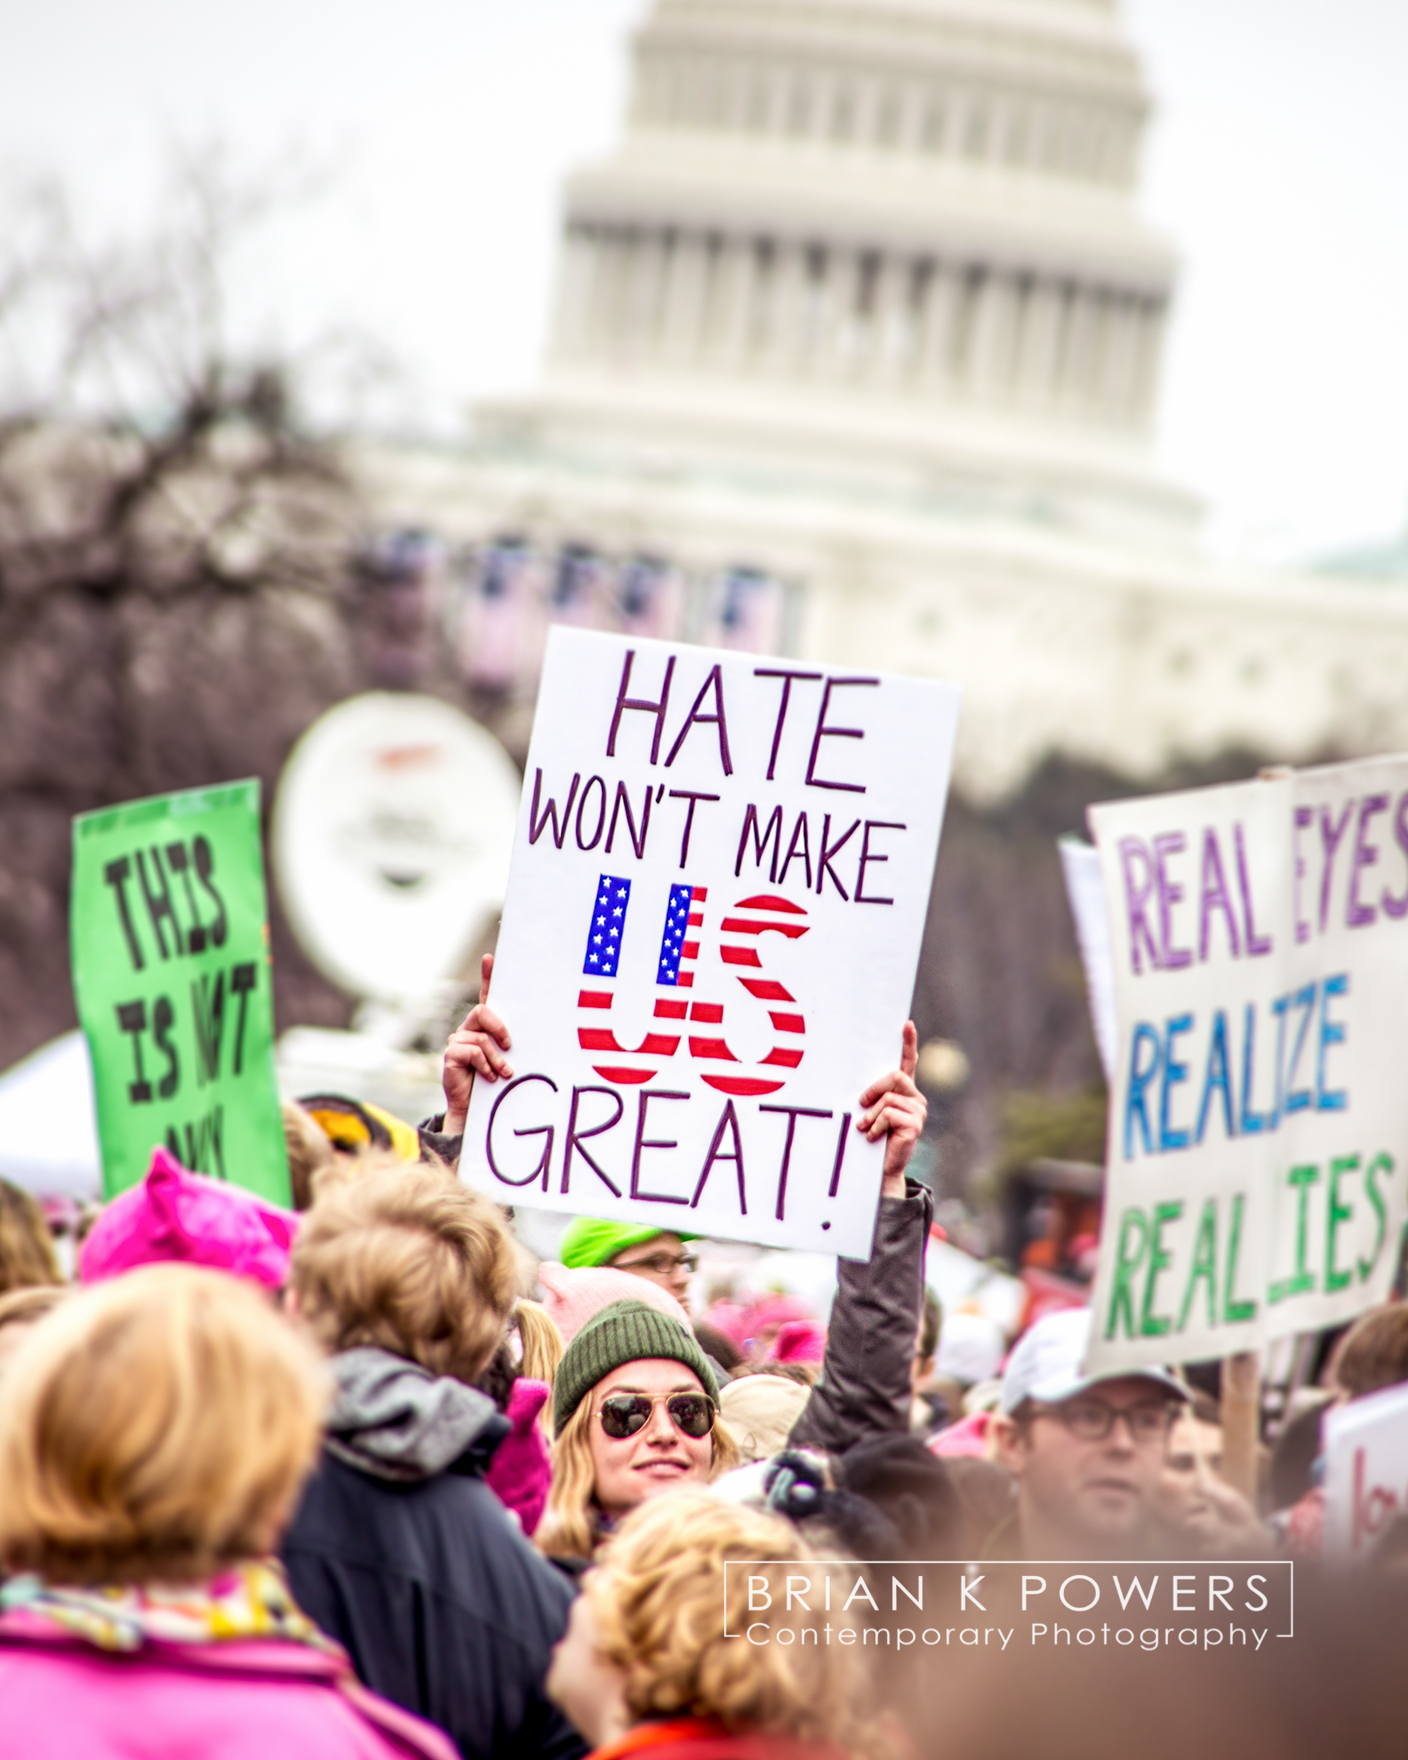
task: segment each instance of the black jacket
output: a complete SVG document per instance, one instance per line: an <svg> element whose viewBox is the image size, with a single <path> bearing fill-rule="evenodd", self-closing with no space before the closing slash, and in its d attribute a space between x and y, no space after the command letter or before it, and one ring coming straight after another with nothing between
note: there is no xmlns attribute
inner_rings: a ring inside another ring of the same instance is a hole
<svg viewBox="0 0 1408 1760"><path fill-rule="evenodd" d="M569 1760L587 1749L542 1691L552 1646L564 1631L573 1590L560 1573L534 1552L481 1474L504 1426L487 1397L377 1350L360 1349L333 1359L339 1385L326 1448L283 1544L282 1553L296 1600L312 1619L345 1647L364 1684L445 1729L469 1760Z"/></svg>
<svg viewBox="0 0 1408 1760"><path fill-rule="evenodd" d="M920 1183L906 1179L905 1198L881 1198L872 1257L867 1261L841 1260L838 1264L838 1286L830 1317L822 1373L789 1436L790 1447L814 1447L839 1455L855 1443L876 1434L909 1434L911 1379L925 1286L925 1261L933 1207L932 1193Z"/></svg>

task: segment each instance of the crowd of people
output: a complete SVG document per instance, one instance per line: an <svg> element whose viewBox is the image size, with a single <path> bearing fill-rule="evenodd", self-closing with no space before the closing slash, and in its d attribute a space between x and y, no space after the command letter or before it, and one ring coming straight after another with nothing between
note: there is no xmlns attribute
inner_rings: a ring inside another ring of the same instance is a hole
<svg viewBox="0 0 1408 1760"><path fill-rule="evenodd" d="M799 1596L788 1645L743 1640L748 1608L781 1603L839 1562L1317 1557L1324 1547L1319 1424L1328 1405L1408 1380L1408 1304L1375 1309L1335 1342L1316 1389L1264 1451L1260 1495L1248 1498L1224 1480L1218 1399L1171 1368L1090 1374L1088 1307L1047 1313L1006 1339L975 1314L942 1315L925 1281L932 1198L906 1171L926 1118L909 1024L896 1068L860 1095L856 1128L886 1147L875 1247L868 1262L841 1261L829 1315L779 1292L717 1291L693 1314L694 1241L648 1225L578 1218L552 1261L537 1263L514 1236L511 1217L455 1176L471 1083L511 1079L511 1034L491 1007L485 995L446 1047L444 1113L415 1130L357 1101L322 1095L286 1112L294 1210L187 1172L160 1150L146 1179L96 1215L66 1281L36 1201L0 1186L0 1756L496 1757L685 1760L907 1760L1048 1750L1098 1756L1110 1742L1079 1708L1169 1704L1163 1726L1215 1753L1304 1752L1313 1718L1303 1681L1279 1661L1248 1700L1232 1675L1196 1690L1186 1672L1102 1678L1109 1661L1082 1657L1059 1680L1026 1661L1027 1694L995 1668L832 1644L831 1604ZM1345 1653L1339 1683L1359 1682L1357 1753L1394 1740L1364 1661L1404 1612L1396 1590L1403 1539L1392 1530L1354 1613L1373 1607L1373 1642L1345 1647L1346 1590L1318 1628ZM1246 1742L1246 1718L1265 1717L1266 1679L1279 1681L1278 1746Z"/></svg>

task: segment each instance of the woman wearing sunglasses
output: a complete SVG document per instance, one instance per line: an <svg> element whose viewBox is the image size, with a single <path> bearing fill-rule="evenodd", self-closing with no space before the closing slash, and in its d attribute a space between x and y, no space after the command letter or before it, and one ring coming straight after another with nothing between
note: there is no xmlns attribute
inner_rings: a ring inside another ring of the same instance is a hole
<svg viewBox="0 0 1408 1760"><path fill-rule="evenodd" d="M541 1550L570 1568L580 1568L626 1514L654 1497L685 1484L703 1484L739 1462L738 1448L718 1420L718 1389L712 1370L692 1334L677 1320L642 1301L622 1300L600 1311L575 1336L564 1355L555 1378L553 1479L546 1510L535 1539Z"/></svg>

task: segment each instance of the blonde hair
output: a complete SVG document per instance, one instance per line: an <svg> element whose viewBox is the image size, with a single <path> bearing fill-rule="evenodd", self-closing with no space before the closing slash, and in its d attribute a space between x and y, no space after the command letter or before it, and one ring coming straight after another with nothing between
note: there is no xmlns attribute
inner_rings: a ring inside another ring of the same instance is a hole
<svg viewBox="0 0 1408 1760"><path fill-rule="evenodd" d="M595 1387L587 1392L564 1424L552 1446L552 1478L543 1517L533 1537L535 1545L548 1557L591 1559L600 1540L595 1492L595 1472L590 1445ZM741 1457L737 1442L728 1427L716 1418L711 1434L712 1452L710 1479L714 1479L740 1464Z"/></svg>
<svg viewBox="0 0 1408 1760"><path fill-rule="evenodd" d="M523 1297L517 1302L514 1312L522 1347L522 1357L518 1367L522 1376L546 1382L552 1388L565 1348L561 1333L545 1306ZM551 1407L550 1401L545 1410L545 1417L550 1419Z"/></svg>
<svg viewBox="0 0 1408 1760"><path fill-rule="evenodd" d="M785 1577L816 1560L794 1526L770 1513L726 1502L705 1489L686 1487L638 1507L605 1546L583 1585L595 1617L598 1651L622 1672L626 1706L634 1720L684 1715L719 1719L730 1732L782 1736L862 1751L860 1685L853 1651L822 1642L819 1628L828 1617L816 1595L812 1608L789 1611L787 1623L798 1634L792 1644L750 1644L741 1635L758 1616L753 1591L763 1578L774 1609L788 1606ZM747 1567L726 1572L732 1561Z"/></svg>
<svg viewBox="0 0 1408 1760"><path fill-rule="evenodd" d="M418 1363L431 1372L471 1383L482 1372L502 1336L517 1293L517 1261L511 1237L492 1201L462 1185L442 1164L393 1164L325 1188L301 1225L292 1253L290 1277L302 1317L331 1352L372 1345Z"/></svg>
<svg viewBox="0 0 1408 1760"><path fill-rule="evenodd" d="M60 1284L62 1277L49 1230L40 1206L29 1193L5 1180L0 1180L0 1292L32 1286Z"/></svg>
<svg viewBox="0 0 1408 1760"><path fill-rule="evenodd" d="M326 1371L313 1349L251 1286L216 1271L168 1262L143 1268L75 1294L38 1322L12 1361L0 1407L0 1567L11 1572L31 1570L60 1583L201 1582L226 1565L270 1549L315 1455L330 1389Z"/></svg>
<svg viewBox="0 0 1408 1760"><path fill-rule="evenodd" d="M29 1325L37 1322L73 1293L73 1286L60 1284L26 1286L0 1295L0 1330L11 1325Z"/></svg>

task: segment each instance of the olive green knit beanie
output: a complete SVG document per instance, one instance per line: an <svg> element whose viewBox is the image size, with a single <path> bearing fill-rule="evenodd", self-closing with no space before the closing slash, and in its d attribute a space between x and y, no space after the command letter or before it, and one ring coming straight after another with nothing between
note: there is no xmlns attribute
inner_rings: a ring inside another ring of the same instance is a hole
<svg viewBox="0 0 1408 1760"><path fill-rule="evenodd" d="M585 1395L607 1374L626 1363L646 1359L666 1359L680 1362L695 1373L707 1394L718 1401L718 1386L712 1370L693 1334L670 1316L639 1300L621 1300L601 1310L576 1334L560 1362L554 1384L553 1413L554 1433L559 1434Z"/></svg>

